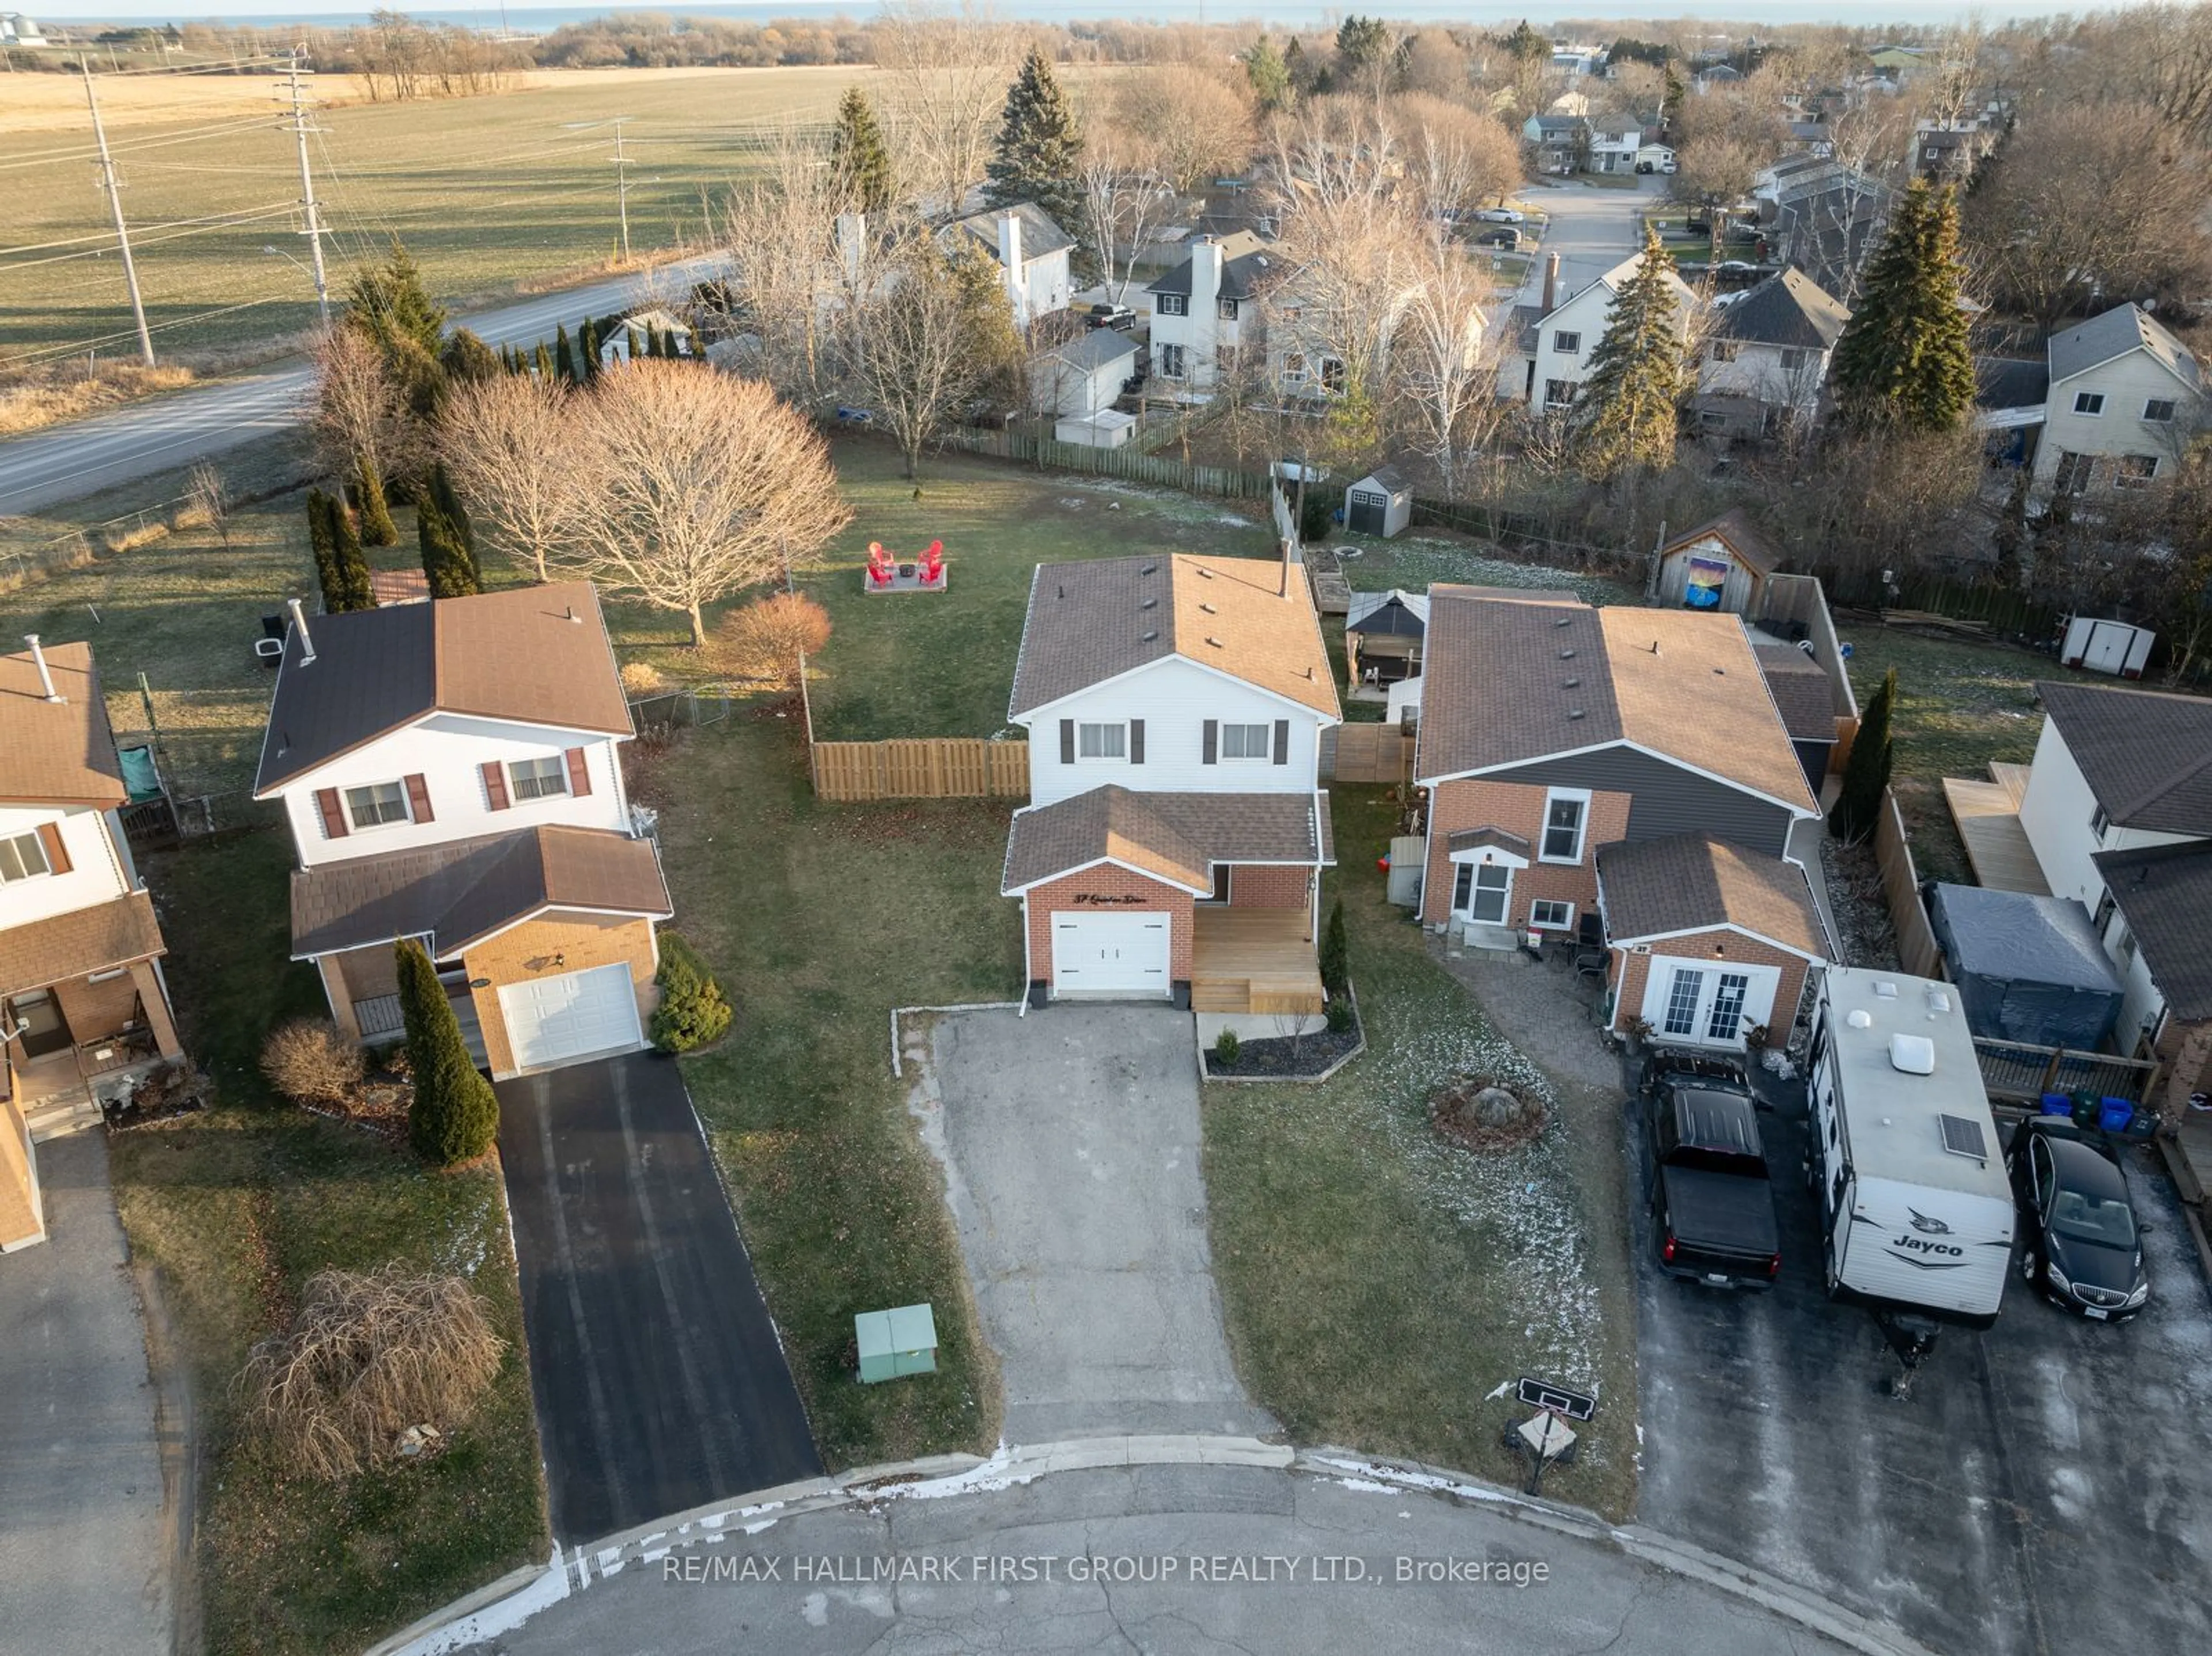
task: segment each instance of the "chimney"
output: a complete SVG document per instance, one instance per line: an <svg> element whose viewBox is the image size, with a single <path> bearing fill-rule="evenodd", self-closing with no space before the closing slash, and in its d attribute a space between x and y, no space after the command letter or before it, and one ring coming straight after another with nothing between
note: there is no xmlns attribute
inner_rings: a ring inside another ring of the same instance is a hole
<svg viewBox="0 0 2212 1656"><path fill-rule="evenodd" d="M1547 315L1556 307L1558 279L1560 268L1560 256L1555 252L1546 255L1541 304L1541 312Z"/></svg>
<svg viewBox="0 0 2212 1656"><path fill-rule="evenodd" d="M838 214L836 221L836 239L846 282L856 289L860 283L866 244L866 215L856 210Z"/></svg>
<svg viewBox="0 0 2212 1656"><path fill-rule="evenodd" d="M287 601L292 625L300 638L301 647L300 664L303 666L313 663L316 658L309 629L301 600L295 597Z"/></svg>
<svg viewBox="0 0 2212 1656"><path fill-rule="evenodd" d="M46 702L61 704L66 700L56 689L38 634L24 634L24 640L30 652L42 687Z"/></svg>
<svg viewBox="0 0 2212 1656"><path fill-rule="evenodd" d="M1202 316L1210 319L1216 316L1216 307L1224 270L1224 250L1218 240L1211 234L1200 237L1192 246L1192 288L1190 313L1194 320Z"/></svg>
<svg viewBox="0 0 2212 1656"><path fill-rule="evenodd" d="M999 258L1018 330L1026 328L1029 321L1026 286L1024 272L1021 219L1015 211L1001 211L997 222Z"/></svg>

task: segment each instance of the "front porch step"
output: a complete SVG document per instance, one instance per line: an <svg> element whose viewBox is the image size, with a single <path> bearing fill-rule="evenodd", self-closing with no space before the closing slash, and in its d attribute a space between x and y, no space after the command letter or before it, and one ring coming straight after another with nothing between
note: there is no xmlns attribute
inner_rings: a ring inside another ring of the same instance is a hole
<svg viewBox="0 0 2212 1656"><path fill-rule="evenodd" d="M1191 1009L1194 1012L1261 1015L1304 1013L1320 1015L1325 1011L1325 1001L1317 980L1220 979L1192 980Z"/></svg>
<svg viewBox="0 0 2212 1656"><path fill-rule="evenodd" d="M46 1098L25 1113L25 1124L33 1144L64 1137L100 1125L103 1114L86 1089L73 1095L66 1095Z"/></svg>

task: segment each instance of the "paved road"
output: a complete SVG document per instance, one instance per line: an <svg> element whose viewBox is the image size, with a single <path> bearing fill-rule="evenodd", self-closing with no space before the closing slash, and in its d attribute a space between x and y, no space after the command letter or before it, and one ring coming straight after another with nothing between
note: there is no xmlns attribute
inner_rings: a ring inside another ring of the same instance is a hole
<svg viewBox="0 0 2212 1656"><path fill-rule="evenodd" d="M821 1467L798 1394L688 1096L672 1061L635 1054L499 1083L500 1145L514 1230L536 1406L556 1538L577 1544L724 1497L819 1474Z"/></svg>
<svg viewBox="0 0 2212 1656"><path fill-rule="evenodd" d="M1200 1162L1200 1115L1191 1018L1163 1007L1060 1004L1021 1016L1005 1010L943 1016L933 1023L924 1081L926 1136L947 1166L951 1204L986 1334L1002 1360L1006 1441L1028 1444L1100 1434L1212 1433L1253 1437L1279 1429L1273 1417L1249 1403L1231 1363L1212 1271Z"/></svg>
<svg viewBox="0 0 2212 1656"><path fill-rule="evenodd" d="M0 1651L6 1656L166 1656L171 1647L173 1614L154 1389L149 1377L141 1314L110 1186L106 1139L96 1131L45 1143L37 1152L51 1240L0 1259Z"/></svg>
<svg viewBox="0 0 2212 1656"><path fill-rule="evenodd" d="M113 486L185 465L295 425L312 379L305 361L295 360L0 444L0 517L30 513ZM646 278L625 276L454 318L493 344L529 344L551 337L556 325L624 308ZM681 281L717 262L709 257L663 267L653 282Z"/></svg>
<svg viewBox="0 0 2212 1656"><path fill-rule="evenodd" d="M1838 1647L1721 1591L1650 1568L1605 1544L1532 1526L1489 1507L1293 1472L1243 1467L1172 1465L1060 1474L989 1493L834 1508L763 1523L750 1535L732 1523L726 1544L681 1547L601 1579L495 1640L504 1656L667 1656L758 1649L790 1656L897 1653L1169 1652L1182 1656L1236 1653L1444 1653L1533 1656L1604 1651L1611 1656L1808 1656ZM1425 1570L1489 1568L1492 1581L1400 1582L1400 1559ZM1107 1574L1143 1573L1154 1580L1090 1580L1093 1560ZM884 1569L907 1574L902 1582L853 1580ZM836 1571L846 1580L797 1579Z"/></svg>
<svg viewBox="0 0 2212 1656"><path fill-rule="evenodd" d="M2203 1425L2212 1405L2212 1307L2169 1186L2137 1158L2128 1176L2145 1222L2154 1300L2137 1322L2119 1328L2071 1319L2012 1284L1998 1324L1986 1333L1946 1332L1905 1403L1882 1393L1876 1381L1896 1370L1866 1313L1829 1303L1820 1282L1814 1199L1803 1186L1802 1088L1781 1113L1763 1116L1784 1247L1785 1272L1772 1294L1736 1300L1661 1277L1650 1260L1648 1211L1637 1206L1644 1475L1638 1516L1647 1526L1738 1558L1862 1612L1887 1618L1944 1656L2009 1656L2099 1648L2179 1652L2212 1646L2212 1604L2202 1586L2212 1489Z"/></svg>
<svg viewBox="0 0 2212 1656"><path fill-rule="evenodd" d="M1557 189L1532 185L1521 193L1522 203L1547 213L1549 221L1515 303L1532 305L1540 303L1547 255L1557 255L1562 259L1557 299L1559 302L1636 252L1643 241L1640 215L1662 196L1664 181L1656 175L1639 175L1635 190L1601 187L1571 181Z"/></svg>

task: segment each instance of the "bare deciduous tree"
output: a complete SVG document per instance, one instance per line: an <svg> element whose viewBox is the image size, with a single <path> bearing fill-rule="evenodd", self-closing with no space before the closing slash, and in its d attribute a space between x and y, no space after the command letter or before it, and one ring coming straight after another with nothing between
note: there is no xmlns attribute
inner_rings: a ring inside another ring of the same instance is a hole
<svg viewBox="0 0 2212 1656"><path fill-rule="evenodd" d="M674 362L647 361L605 376L575 405L576 487L560 562L588 579L688 617L693 645L704 643L703 606L769 578L813 555L849 519L824 442L811 424L763 381L738 379Z"/></svg>
<svg viewBox="0 0 2212 1656"><path fill-rule="evenodd" d="M1497 397L1498 353L1495 337L1486 327L1490 288L1489 277L1456 248L1439 238L1417 274L1415 286L1398 325L1393 349L1397 392L1407 413L1412 446L1434 464L1449 500L1458 500L1470 457L1491 440L1512 404Z"/></svg>
<svg viewBox="0 0 2212 1656"><path fill-rule="evenodd" d="M1503 197L1520 183L1523 171L1519 141L1494 118L1432 96L1410 93L1391 101L1388 112L1401 152L1404 189L1413 196L1412 209L1425 219L1466 212Z"/></svg>
<svg viewBox="0 0 2212 1656"><path fill-rule="evenodd" d="M194 466L191 474L185 498L188 512L201 523L216 533L226 552L231 549L230 518L232 503L228 486L222 470L212 464L204 461Z"/></svg>
<svg viewBox="0 0 2212 1656"><path fill-rule="evenodd" d="M341 325L326 331L317 349L314 398L310 421L325 466L341 474L364 462L387 478L403 467L414 440L413 425L402 390L394 383L375 344L360 328Z"/></svg>
<svg viewBox="0 0 2212 1656"><path fill-rule="evenodd" d="M530 375L511 375L466 387L447 405L439 435L439 448L463 494L473 520L492 547L544 581L566 538L577 469L571 448L567 394L558 379L541 381Z"/></svg>
<svg viewBox="0 0 2212 1656"><path fill-rule="evenodd" d="M896 0L884 7L872 32L877 62L889 82L886 116L902 177L921 197L926 211L940 215L954 211L967 188L981 180L1022 44L1018 33L967 0L955 9L917 0Z"/></svg>
<svg viewBox="0 0 2212 1656"><path fill-rule="evenodd" d="M836 196L819 143L813 136L787 127L771 140L764 176L732 191L724 204L723 240L732 268L729 283L743 306L742 326L755 346L751 369L804 409L820 409L833 394L837 371L833 334L858 289L872 279L876 227L856 218L847 221L841 237L840 215L847 206Z"/></svg>
<svg viewBox="0 0 2212 1656"><path fill-rule="evenodd" d="M1151 68L1119 83L1112 98L1112 117L1118 124L1150 140L1155 168L1173 190L1189 194L1217 173L1241 172L1249 161L1253 147L1253 106L1249 85L1241 76L1233 81L1205 67L1185 64Z"/></svg>
<svg viewBox="0 0 2212 1656"><path fill-rule="evenodd" d="M882 281L855 306L850 336L851 368L856 390L901 448L907 476L918 477L922 450L969 404L1010 376L1021 355L995 270L969 253L948 258L926 233L907 236Z"/></svg>
<svg viewBox="0 0 2212 1656"><path fill-rule="evenodd" d="M1178 199L1158 174L1154 147L1142 135L1112 123L1093 122L1087 135L1080 180L1090 240L1099 253L1105 284L1114 302L1124 300L1138 259L1146 245L1169 223Z"/></svg>

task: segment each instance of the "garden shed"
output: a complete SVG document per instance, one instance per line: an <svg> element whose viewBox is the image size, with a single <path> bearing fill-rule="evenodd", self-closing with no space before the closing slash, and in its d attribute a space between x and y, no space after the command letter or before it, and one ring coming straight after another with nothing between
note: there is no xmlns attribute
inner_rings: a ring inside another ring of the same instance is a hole
<svg viewBox="0 0 2212 1656"><path fill-rule="evenodd" d="M1346 616L1347 665L1354 689L1363 683L1386 687L1420 675L1430 602L1426 595L1394 588L1383 592L1352 592Z"/></svg>
<svg viewBox="0 0 2212 1656"><path fill-rule="evenodd" d="M1347 487L1344 508L1346 527L1352 532L1387 538L1399 535L1409 525L1413 498L1412 483L1394 468L1385 464Z"/></svg>
<svg viewBox="0 0 2212 1656"><path fill-rule="evenodd" d="M1971 1031L1978 1037L2094 1051L2112 1031L2124 988L2101 947L2086 908L2075 900L1939 883L1929 904L1933 928L1962 1000Z"/></svg>
<svg viewBox="0 0 2212 1656"><path fill-rule="evenodd" d="M1666 543L1660 549L1653 596L1659 604L1744 615L1759 614L1765 581L1780 565L1778 553L1741 509L1735 509Z"/></svg>

